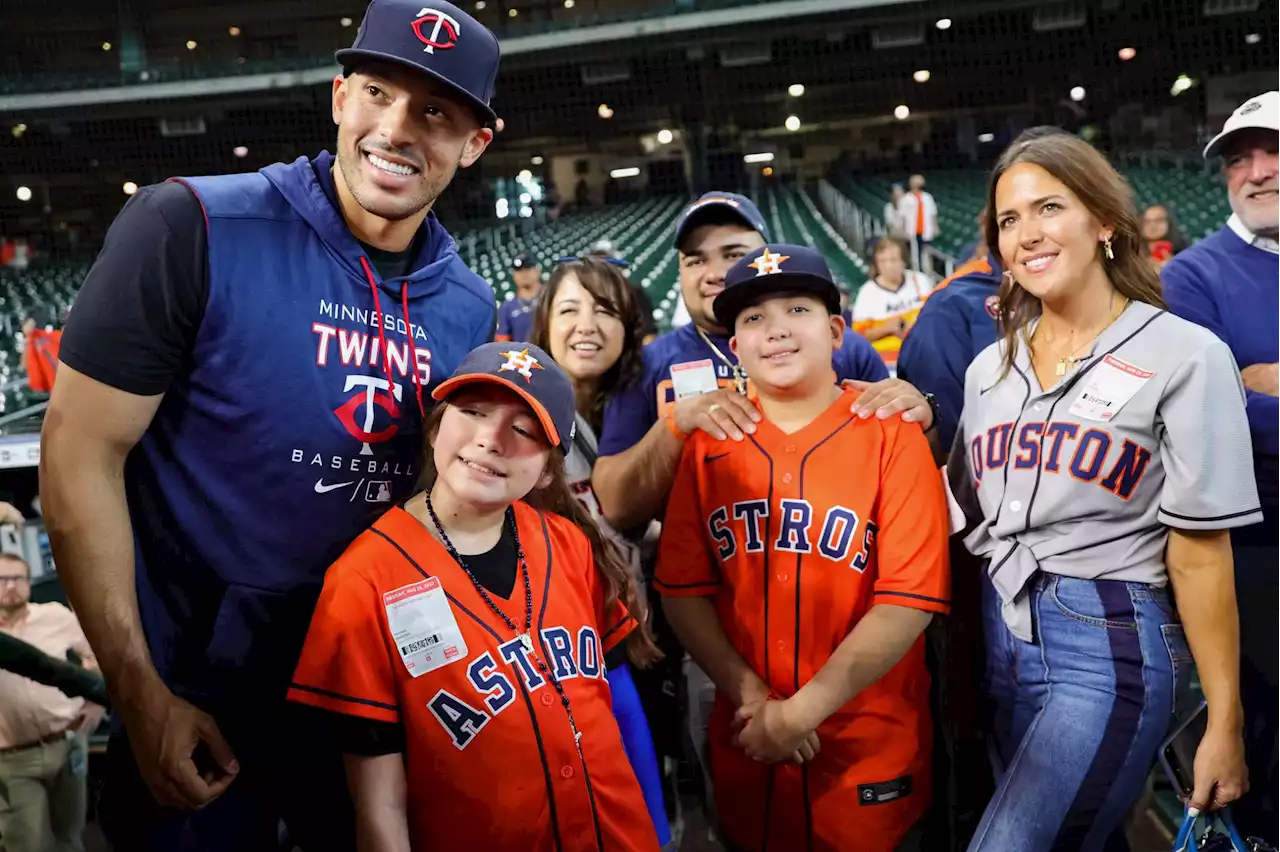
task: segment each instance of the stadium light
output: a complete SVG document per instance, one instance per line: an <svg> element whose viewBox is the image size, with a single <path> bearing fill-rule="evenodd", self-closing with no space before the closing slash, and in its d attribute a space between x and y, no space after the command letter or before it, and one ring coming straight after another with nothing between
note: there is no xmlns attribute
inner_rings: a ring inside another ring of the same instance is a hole
<svg viewBox="0 0 1280 852"><path fill-rule="evenodd" d="M528 205L532 202L532 197L530 193L525 192L520 194L519 199L522 205Z"/></svg>
<svg viewBox="0 0 1280 852"><path fill-rule="evenodd" d="M229 27L228 31L230 36L235 37L241 35L241 30L238 26L234 26L234 25Z"/></svg>
<svg viewBox="0 0 1280 852"><path fill-rule="evenodd" d="M952 20L949 18L942 18L937 20L935 25L938 30L948 30L952 25Z"/></svg>
<svg viewBox="0 0 1280 852"><path fill-rule="evenodd" d="M11 133L14 138L21 138L28 128L25 123L18 123L12 126Z"/></svg>
<svg viewBox="0 0 1280 852"><path fill-rule="evenodd" d="M482 11L486 8L486 4L485 0L477 0L475 7L477 11Z"/></svg>
<svg viewBox="0 0 1280 852"><path fill-rule="evenodd" d="M1076 102L1080 102L1084 100L1086 95L1086 92L1084 88L1080 86L1075 86L1070 90L1069 95L1072 101Z"/></svg>
<svg viewBox="0 0 1280 852"><path fill-rule="evenodd" d="M26 202L32 198L32 190L26 186L19 186L16 191L16 196L19 201Z"/></svg>
<svg viewBox="0 0 1280 852"><path fill-rule="evenodd" d="M186 43L186 48L189 50L194 50L197 46L197 42L194 40L188 40Z"/></svg>
<svg viewBox="0 0 1280 852"><path fill-rule="evenodd" d="M242 145L240 146L235 146L233 149L233 154L238 158L245 158L248 154L248 148Z"/></svg>
<svg viewBox="0 0 1280 852"><path fill-rule="evenodd" d="M123 185L122 189L125 194L131 196L137 192L138 186L134 181L126 181Z"/></svg>
<svg viewBox="0 0 1280 852"><path fill-rule="evenodd" d="M609 119L613 117L614 111L608 104L602 103L598 106L597 112L600 118L605 119Z"/></svg>
<svg viewBox="0 0 1280 852"><path fill-rule="evenodd" d="M792 115L785 120L785 126L787 130L794 132L799 130L801 126L801 121L798 116Z"/></svg>
<svg viewBox="0 0 1280 852"><path fill-rule="evenodd" d="M674 135L672 131L668 129L661 129L657 135L657 142L661 145L666 145L671 143L674 139Z"/></svg>
<svg viewBox="0 0 1280 852"><path fill-rule="evenodd" d="M771 166L767 166L761 170L764 177L770 177L774 174L774 170Z"/></svg>
<svg viewBox="0 0 1280 852"><path fill-rule="evenodd" d="M1181 74L1175 80L1170 90L1171 94L1175 96L1179 95L1193 87L1194 83L1193 79L1185 74Z"/></svg>
<svg viewBox="0 0 1280 852"><path fill-rule="evenodd" d="M791 97L801 97L805 92L805 85L797 83L789 86L788 93Z"/></svg>
<svg viewBox="0 0 1280 852"><path fill-rule="evenodd" d="M901 104L894 108L894 117L899 120L906 120L910 115L910 110L908 106L904 104Z"/></svg>
<svg viewBox="0 0 1280 852"><path fill-rule="evenodd" d="M1136 49L1132 47L1123 47L1118 52L1119 59L1122 61L1129 61L1135 58L1137 53Z"/></svg>
<svg viewBox="0 0 1280 852"><path fill-rule="evenodd" d="M1255 45L1261 42L1262 38L1259 33L1248 33L1245 37L1246 44Z"/></svg>
<svg viewBox="0 0 1280 852"><path fill-rule="evenodd" d="M575 0L564 0L564 5L563 3L565 9L570 9L574 8L575 4Z"/></svg>
<svg viewBox="0 0 1280 852"><path fill-rule="evenodd" d="M762 152L760 153L754 153L745 155L743 159L745 164L750 164L767 163L772 162L775 158L775 154L771 152Z"/></svg>
<svg viewBox="0 0 1280 852"><path fill-rule="evenodd" d="M544 162L544 158L541 156L535 156L531 158L531 164L537 166L541 166Z"/></svg>
<svg viewBox="0 0 1280 852"><path fill-rule="evenodd" d="M495 211L497 218L507 218L509 214L509 204L506 198L499 198L496 202Z"/></svg>
<svg viewBox="0 0 1280 852"><path fill-rule="evenodd" d="M518 16L519 10L515 8L511 8L508 12L509 17L514 18Z"/></svg>
<svg viewBox="0 0 1280 852"><path fill-rule="evenodd" d="M626 168L615 169L610 172L610 177L614 179L620 179L638 177L641 170L637 167L624 167Z"/></svg>
<svg viewBox="0 0 1280 852"><path fill-rule="evenodd" d="M517 176L517 182L522 184L532 181L533 177L532 172L527 169L522 169Z"/></svg>
<svg viewBox="0 0 1280 852"><path fill-rule="evenodd" d="M110 51L112 48L112 43L105 41L102 44L102 51Z"/></svg>
<svg viewBox="0 0 1280 852"><path fill-rule="evenodd" d="M979 134L977 138L979 143L988 143L993 142L995 137L993 133L983 133Z"/></svg>
<svg viewBox="0 0 1280 852"><path fill-rule="evenodd" d="M931 72L925 68L914 72L913 79L918 83L924 83L928 82L931 76Z"/></svg>
<svg viewBox="0 0 1280 852"><path fill-rule="evenodd" d="M340 20L340 25L344 28L348 28L352 26L353 20L349 17L342 17Z"/></svg>

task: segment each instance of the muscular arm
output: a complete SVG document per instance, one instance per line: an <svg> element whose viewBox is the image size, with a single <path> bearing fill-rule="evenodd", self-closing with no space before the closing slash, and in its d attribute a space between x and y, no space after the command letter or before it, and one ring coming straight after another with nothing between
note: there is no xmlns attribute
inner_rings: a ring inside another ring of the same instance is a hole
<svg viewBox="0 0 1280 852"><path fill-rule="evenodd" d="M707 597L664 597L663 601L664 613L682 645L711 679L719 691L737 708L749 703L764 700L769 688L731 644L724 631L711 598Z"/></svg>
<svg viewBox="0 0 1280 852"><path fill-rule="evenodd" d="M1166 562L1177 606L1196 665L1208 706L1210 728L1219 726L1238 733L1242 722L1239 687L1239 629L1230 538L1228 531L1193 532L1174 529L1170 531L1166 554Z"/></svg>
<svg viewBox="0 0 1280 852"><path fill-rule="evenodd" d="M345 754L344 761L348 784L356 814L357 852L411 852L407 808L407 786L403 754L394 753L372 757Z"/></svg>
<svg viewBox="0 0 1280 852"><path fill-rule="evenodd" d="M659 419L637 444L616 455L599 457L592 473L592 484L603 515L615 529L628 530L661 516L683 449L683 443L672 434L665 420Z"/></svg>
<svg viewBox="0 0 1280 852"><path fill-rule="evenodd" d="M45 416L41 445L40 488L45 520L61 580L115 700L126 703L131 694L159 682L142 630L134 582L134 547L123 477L125 459L151 421L163 396L139 396L104 385L63 364Z"/></svg>
<svg viewBox="0 0 1280 852"><path fill-rule="evenodd" d="M794 705L797 725L806 731L815 729L838 709L867 687L881 678L901 660L932 620L932 613L912 608L888 604L876 604L854 627L819 671L788 703Z"/></svg>

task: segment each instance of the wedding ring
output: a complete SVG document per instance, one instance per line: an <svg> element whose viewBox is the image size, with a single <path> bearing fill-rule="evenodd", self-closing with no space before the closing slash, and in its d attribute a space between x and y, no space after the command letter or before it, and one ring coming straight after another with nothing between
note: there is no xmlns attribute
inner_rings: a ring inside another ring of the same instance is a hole
<svg viewBox="0 0 1280 852"><path fill-rule="evenodd" d="M721 405L713 403L708 409L708 413L712 414L721 409Z"/></svg>

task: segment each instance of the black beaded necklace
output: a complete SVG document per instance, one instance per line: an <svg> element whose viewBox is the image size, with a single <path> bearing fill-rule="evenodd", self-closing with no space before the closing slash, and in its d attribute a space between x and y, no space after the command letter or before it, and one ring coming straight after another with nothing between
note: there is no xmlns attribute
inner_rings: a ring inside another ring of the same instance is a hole
<svg viewBox="0 0 1280 852"><path fill-rule="evenodd" d="M488 591L476 577L453 545L434 510L429 492L425 496L425 506L444 546L470 579L476 591L492 612L500 618L519 639L526 652L530 654L539 671L552 685L558 694L565 709L580 758L582 754L580 741L582 737L572 713L570 700L559 681L535 651L531 635L532 617L532 590L527 564L519 536L513 508L507 507L503 524L509 526L516 547L520 572L525 594L525 614L523 632L504 611L495 604Z"/></svg>

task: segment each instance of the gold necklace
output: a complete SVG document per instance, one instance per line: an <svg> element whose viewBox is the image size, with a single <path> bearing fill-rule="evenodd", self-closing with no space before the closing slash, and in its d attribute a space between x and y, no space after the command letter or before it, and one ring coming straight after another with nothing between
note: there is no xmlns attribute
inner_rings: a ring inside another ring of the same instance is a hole
<svg viewBox="0 0 1280 852"><path fill-rule="evenodd" d="M695 329L705 344L710 348L718 359L731 369L735 388L738 394L746 395L746 381L745 374L740 365L732 361L721 351L701 328L695 325Z"/></svg>
<svg viewBox="0 0 1280 852"><path fill-rule="evenodd" d="M1126 297L1118 310L1114 311L1106 323L1081 344L1072 349L1066 356L1057 359L1055 369L1055 375L1061 377L1065 375L1068 369L1080 361L1084 360L1086 356L1075 354L1085 347L1090 345L1118 319L1130 302L1130 298ZM1028 342L1034 347L1036 337L1039 333L1043 323L1039 323ZM1114 291L1110 300L1114 302Z"/></svg>

